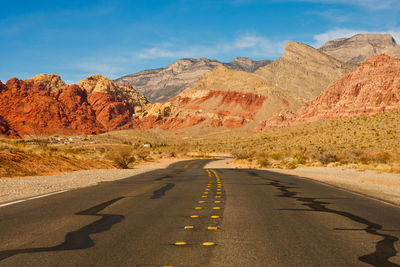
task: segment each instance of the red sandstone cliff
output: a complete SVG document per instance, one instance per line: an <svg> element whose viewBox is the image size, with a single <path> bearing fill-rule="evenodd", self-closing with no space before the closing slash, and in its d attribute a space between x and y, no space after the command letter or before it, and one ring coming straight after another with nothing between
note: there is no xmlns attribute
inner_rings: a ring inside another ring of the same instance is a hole
<svg viewBox="0 0 400 267"><path fill-rule="evenodd" d="M381 55L372 57L367 60L357 69L336 82L331 83L325 92L309 103L305 105L294 115L288 115L283 112L274 116L273 118L258 125L257 130L280 127L296 124L336 118L345 118L351 116L369 115L394 110L400 109L400 60L386 55Z"/></svg>

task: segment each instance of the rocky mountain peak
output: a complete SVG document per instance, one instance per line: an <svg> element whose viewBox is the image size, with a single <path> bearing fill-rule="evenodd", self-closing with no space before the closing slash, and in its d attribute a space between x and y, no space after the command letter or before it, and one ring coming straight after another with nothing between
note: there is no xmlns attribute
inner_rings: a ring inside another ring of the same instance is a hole
<svg viewBox="0 0 400 267"><path fill-rule="evenodd" d="M118 85L114 82L110 81L107 77L102 76L99 74L93 74L95 75L91 75L84 79L79 82L79 86L83 89L88 93L96 92L101 93L109 93L117 91Z"/></svg>
<svg viewBox="0 0 400 267"><path fill-rule="evenodd" d="M392 35L388 34L358 34L348 38L340 38L335 40L329 41L319 48L320 51L330 55L342 61L349 62L356 64L360 64L368 58L374 56L381 54L386 54L393 57L400 58L400 46L396 42Z"/></svg>
<svg viewBox="0 0 400 267"><path fill-rule="evenodd" d="M60 76L55 74L39 74L28 80L32 81L39 82L43 84L48 88L49 88L54 91L57 91L66 87L67 86L64 81L62 81Z"/></svg>

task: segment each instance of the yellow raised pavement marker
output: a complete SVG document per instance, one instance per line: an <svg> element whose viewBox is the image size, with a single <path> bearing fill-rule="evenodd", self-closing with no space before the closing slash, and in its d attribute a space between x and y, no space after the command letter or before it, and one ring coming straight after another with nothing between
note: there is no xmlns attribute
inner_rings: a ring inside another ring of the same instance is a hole
<svg viewBox="0 0 400 267"><path fill-rule="evenodd" d="M204 189L207 191L208 191L212 190L209 188Z"/></svg>
<svg viewBox="0 0 400 267"><path fill-rule="evenodd" d="M217 196L219 195L215 196L215 198L221 198L221 196Z"/></svg>
<svg viewBox="0 0 400 267"><path fill-rule="evenodd" d="M221 203L221 201L217 200L219 201L214 201L214 203Z"/></svg>
<svg viewBox="0 0 400 267"><path fill-rule="evenodd" d="M180 246L187 245L187 242L179 241L181 242L175 242L175 244L173 245Z"/></svg>
<svg viewBox="0 0 400 267"><path fill-rule="evenodd" d="M216 244L212 242L211 242L203 242L202 245L205 246L212 246Z"/></svg>
<svg viewBox="0 0 400 267"><path fill-rule="evenodd" d="M190 229L194 229L194 226L185 226L184 229L186 230Z"/></svg>
<svg viewBox="0 0 400 267"><path fill-rule="evenodd" d="M198 206L193 209L198 210L203 209L203 207L202 207Z"/></svg>
<svg viewBox="0 0 400 267"><path fill-rule="evenodd" d="M199 218L199 215L191 215L190 218Z"/></svg>
<svg viewBox="0 0 400 267"><path fill-rule="evenodd" d="M220 188L218 188L217 191L222 191L222 189Z"/></svg>
<svg viewBox="0 0 400 267"><path fill-rule="evenodd" d="M223 192L219 191L217 192L215 193L217 194L221 194Z"/></svg>
<svg viewBox="0 0 400 267"><path fill-rule="evenodd" d="M203 195L202 198L207 198L208 196L207 195Z"/></svg>
<svg viewBox="0 0 400 267"><path fill-rule="evenodd" d="M212 215L211 218L216 219L221 217L217 215Z"/></svg>
<svg viewBox="0 0 400 267"><path fill-rule="evenodd" d="M206 191L205 190L204 194L208 194L210 192Z"/></svg>
<svg viewBox="0 0 400 267"><path fill-rule="evenodd" d="M220 207L213 207L214 210L220 210L222 208Z"/></svg>
<svg viewBox="0 0 400 267"><path fill-rule="evenodd" d="M206 229L211 230L216 230L219 228L217 227L210 226Z"/></svg>
<svg viewBox="0 0 400 267"><path fill-rule="evenodd" d="M207 201L200 200L202 201L198 201L198 203L205 203Z"/></svg>

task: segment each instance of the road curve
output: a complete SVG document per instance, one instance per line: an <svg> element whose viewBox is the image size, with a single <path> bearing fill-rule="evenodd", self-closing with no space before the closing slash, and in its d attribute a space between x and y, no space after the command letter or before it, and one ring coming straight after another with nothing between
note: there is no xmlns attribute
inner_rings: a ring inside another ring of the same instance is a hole
<svg viewBox="0 0 400 267"><path fill-rule="evenodd" d="M120 180L31 200L0 208L0 266L400 266L400 208L333 187L299 177L252 169L202 169L211 160L194 160L176 163L165 169L158 170Z"/></svg>

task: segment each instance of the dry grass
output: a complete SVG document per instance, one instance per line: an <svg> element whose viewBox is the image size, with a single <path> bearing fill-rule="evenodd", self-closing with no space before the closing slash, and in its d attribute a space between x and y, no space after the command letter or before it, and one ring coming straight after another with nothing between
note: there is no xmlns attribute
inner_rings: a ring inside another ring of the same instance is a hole
<svg viewBox="0 0 400 267"><path fill-rule="evenodd" d="M52 137L33 140L22 140L0 139L0 177L11 176L34 175L80 169L103 168L127 168L142 162L160 158L196 155L201 158L214 153L230 153L238 159L242 165L281 168L295 168L299 166L344 166L357 169L361 171L370 169L382 172L391 172L400 173L400 111L386 113L363 117L355 117L344 119L323 121L274 130L256 134L237 130L217 130L201 136L192 137L182 136L173 136L172 132L167 132L157 129L149 131L128 130L87 137L69 144L51 144ZM149 143L152 147L143 147Z"/></svg>

